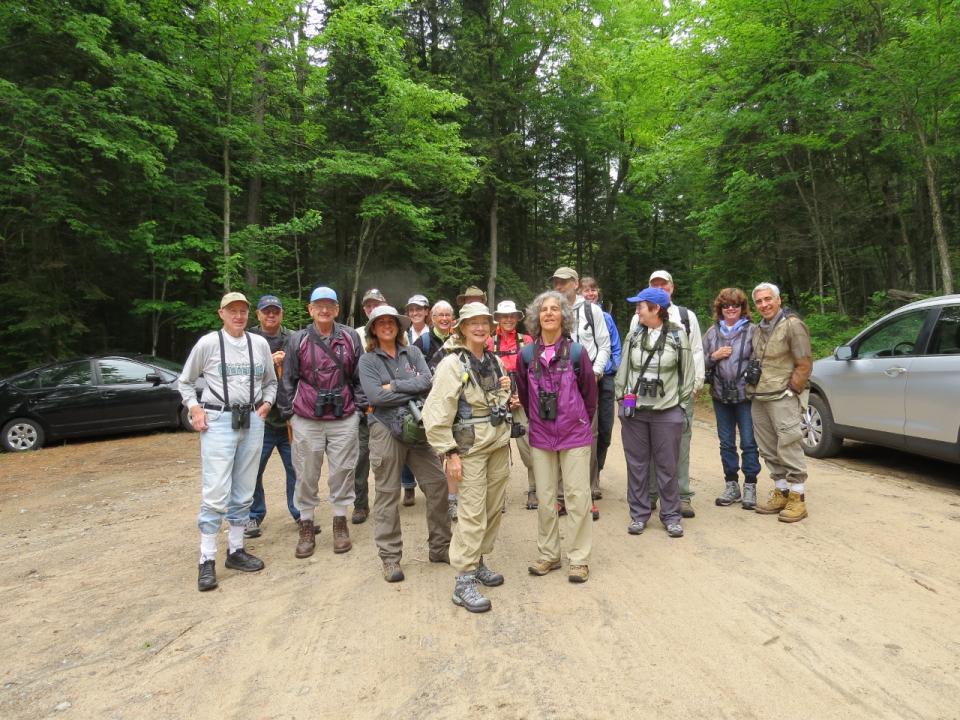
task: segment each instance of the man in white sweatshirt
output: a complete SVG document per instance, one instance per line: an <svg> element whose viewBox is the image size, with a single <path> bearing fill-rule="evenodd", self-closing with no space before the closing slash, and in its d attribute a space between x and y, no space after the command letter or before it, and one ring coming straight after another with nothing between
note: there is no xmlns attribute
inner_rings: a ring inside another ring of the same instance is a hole
<svg viewBox="0 0 960 720"><path fill-rule="evenodd" d="M222 329L204 335L192 349L179 379L179 389L194 429L200 433L202 473L201 503L198 524L201 533L198 586L200 592L217 588L215 565L218 533L225 517L229 525L228 554L224 567L246 572L263 570L264 563L244 550L244 531L249 517L264 434L264 420L276 399L277 381L269 345L264 337L245 332L249 316L249 303L243 293L231 292L223 296L218 313L223 323ZM198 401L196 383L202 376L206 385L202 402Z"/></svg>

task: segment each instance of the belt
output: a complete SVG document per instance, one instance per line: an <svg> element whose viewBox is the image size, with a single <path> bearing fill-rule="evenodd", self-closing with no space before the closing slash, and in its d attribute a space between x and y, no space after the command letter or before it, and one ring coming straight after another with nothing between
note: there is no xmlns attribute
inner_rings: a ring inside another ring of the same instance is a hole
<svg viewBox="0 0 960 720"><path fill-rule="evenodd" d="M199 404L205 409L221 412L232 409L230 407L221 404L217 404L211 403L203 402ZM263 405L263 401L258 401L254 406L255 409L259 409Z"/></svg>
<svg viewBox="0 0 960 720"><path fill-rule="evenodd" d="M490 415L485 415L485 416L462 419L457 420L454 424L455 428L456 426L475 425L490 422Z"/></svg>

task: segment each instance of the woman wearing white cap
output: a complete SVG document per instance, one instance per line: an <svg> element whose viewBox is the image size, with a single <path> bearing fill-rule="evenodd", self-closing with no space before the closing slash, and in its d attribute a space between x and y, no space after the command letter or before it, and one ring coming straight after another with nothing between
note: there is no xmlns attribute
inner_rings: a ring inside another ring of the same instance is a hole
<svg viewBox="0 0 960 720"><path fill-rule="evenodd" d="M437 367L432 390L424 407L423 416L428 439L434 450L444 456L449 491L459 490L459 518L450 546L450 563L457 575L452 601L471 612L486 612L492 605L478 590L477 583L487 586L502 585L504 577L486 567L483 556L492 551L499 528L506 484L509 478L509 453L510 425L506 418L510 394L510 380L499 360L485 348L491 332L493 317L486 306L480 303L468 303L461 309L459 319L447 344L450 352Z"/></svg>
<svg viewBox="0 0 960 720"><path fill-rule="evenodd" d="M496 333L487 340L487 349L493 352L500 360L511 379L514 390L516 385L516 369L518 357L522 346L532 342L531 336L519 333L517 329L518 322L523 319L523 314L511 299L499 302L493 315L497 324ZM527 469L528 485L526 508L530 510L537 509L538 503L532 465L529 441L525 434L515 439L521 460ZM514 412L513 420L526 428L529 423L521 406Z"/></svg>
<svg viewBox="0 0 960 720"><path fill-rule="evenodd" d="M426 442L425 436L416 437L415 419L422 401L431 389L431 374L419 350L407 343L405 333L411 321L387 304L373 309L366 326L367 346L359 365L360 379L372 411L370 417L370 463L375 477L374 536L383 565L383 577L388 582L402 581L404 577L400 564L403 546L399 513L402 467L407 464L414 473L426 498L429 556L431 562L447 563L451 529L446 514L446 481L439 459Z"/></svg>

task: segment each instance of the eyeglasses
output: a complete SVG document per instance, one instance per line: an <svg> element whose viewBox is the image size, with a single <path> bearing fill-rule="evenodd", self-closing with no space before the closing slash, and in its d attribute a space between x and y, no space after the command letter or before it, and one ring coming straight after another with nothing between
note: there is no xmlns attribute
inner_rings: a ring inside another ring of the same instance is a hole
<svg viewBox="0 0 960 720"><path fill-rule="evenodd" d="M739 304L725 304L721 305L722 310L726 310L741 309L742 306Z"/></svg>

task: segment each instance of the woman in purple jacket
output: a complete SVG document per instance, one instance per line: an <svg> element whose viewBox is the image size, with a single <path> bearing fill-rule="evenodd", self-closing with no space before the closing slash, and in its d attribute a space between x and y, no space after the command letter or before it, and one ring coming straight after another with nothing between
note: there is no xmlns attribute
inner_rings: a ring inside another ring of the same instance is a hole
<svg viewBox="0 0 960 720"><path fill-rule="evenodd" d="M529 440L538 499L538 560L528 568L531 574L541 576L561 567L561 549L556 498L559 477L563 477L570 537L568 580L580 584L588 579L592 537L590 474L593 417L596 411L598 390L592 367L581 346L570 339L574 321L572 308L560 292L548 291L539 295L527 309L526 323L534 339L520 354L517 369L517 388L519 399L529 418Z"/></svg>

